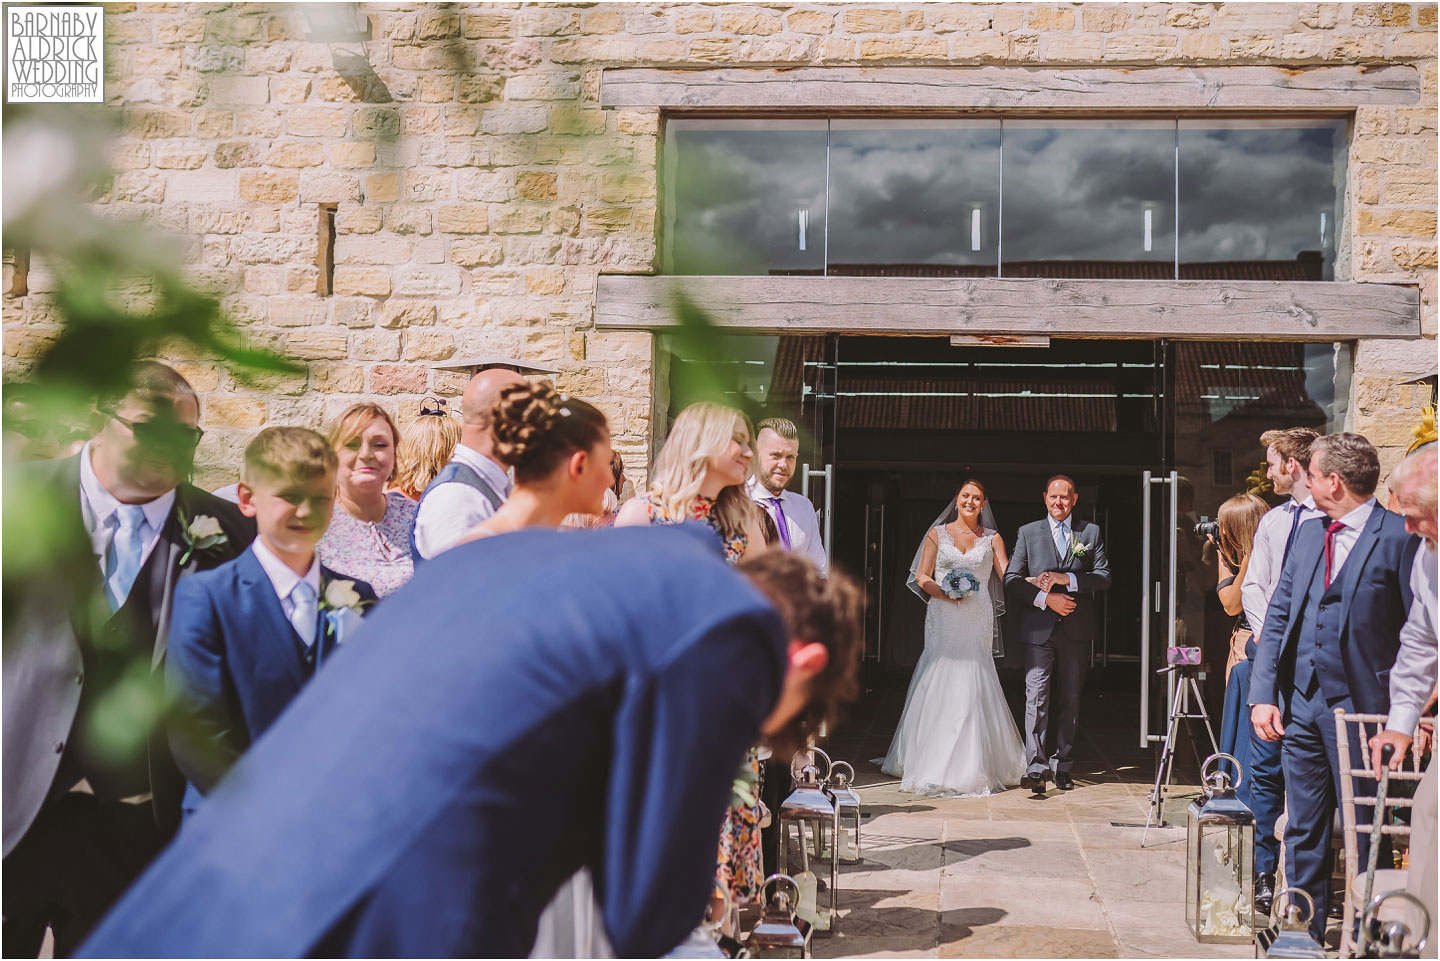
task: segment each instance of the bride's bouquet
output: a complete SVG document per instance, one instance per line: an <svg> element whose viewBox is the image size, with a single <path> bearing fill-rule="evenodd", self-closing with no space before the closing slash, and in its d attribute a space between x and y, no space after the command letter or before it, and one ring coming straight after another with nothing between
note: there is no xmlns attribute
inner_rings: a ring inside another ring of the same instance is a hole
<svg viewBox="0 0 1440 961"><path fill-rule="evenodd" d="M977 592L981 588L978 579L970 572L958 570L950 570L940 581L942 592L948 597L954 600L961 600Z"/></svg>

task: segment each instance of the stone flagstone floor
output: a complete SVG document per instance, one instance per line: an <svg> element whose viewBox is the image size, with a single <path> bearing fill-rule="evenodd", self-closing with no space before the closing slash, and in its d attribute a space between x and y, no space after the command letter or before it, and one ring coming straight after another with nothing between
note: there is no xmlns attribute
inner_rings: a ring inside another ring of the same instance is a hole
<svg viewBox="0 0 1440 961"><path fill-rule="evenodd" d="M1154 762L1135 745L1133 701L1123 696L1088 695L1076 771L1077 790L1036 798L1019 789L989 798L935 800L906 794L870 760L884 755L905 693L893 683L875 693L831 741L837 755L853 762L866 811L863 864L842 868L838 933L814 940L816 958L839 957L1254 957L1250 946L1200 945L1189 935L1184 916L1184 835L1181 827L1151 828L1144 849L1140 847ZM1183 818L1183 801L1167 807Z"/></svg>

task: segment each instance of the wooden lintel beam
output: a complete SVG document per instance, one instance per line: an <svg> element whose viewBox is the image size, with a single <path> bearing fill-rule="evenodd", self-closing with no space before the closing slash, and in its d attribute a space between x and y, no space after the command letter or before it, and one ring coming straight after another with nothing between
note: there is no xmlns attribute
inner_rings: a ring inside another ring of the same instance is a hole
<svg viewBox="0 0 1440 961"><path fill-rule="evenodd" d="M1006 66L731 68L696 70L621 68L604 70L601 82L602 107L656 107L672 110L916 110L925 111L1050 110L1145 111L1186 110L1257 110L1346 111L1360 106L1415 105L1420 102L1420 75L1412 64L1379 65L1072 68Z"/></svg>
<svg viewBox="0 0 1440 961"><path fill-rule="evenodd" d="M1419 292L1416 287L1375 283L1315 282L822 277L605 275L599 278L595 318L598 328L659 329L675 326L675 305L685 298L706 312L717 326L752 333L1055 337L1059 338L1332 341L1366 338L1419 338L1420 332Z"/></svg>

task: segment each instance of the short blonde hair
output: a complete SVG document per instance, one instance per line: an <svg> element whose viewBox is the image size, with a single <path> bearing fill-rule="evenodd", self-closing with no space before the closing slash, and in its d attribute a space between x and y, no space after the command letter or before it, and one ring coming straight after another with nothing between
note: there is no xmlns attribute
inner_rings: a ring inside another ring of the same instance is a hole
<svg viewBox="0 0 1440 961"><path fill-rule="evenodd" d="M436 413L423 412L405 428L398 445L395 470L392 487L411 499L418 499L451 458L462 435L462 426L458 419L442 410Z"/></svg>
<svg viewBox="0 0 1440 961"><path fill-rule="evenodd" d="M309 480L338 470L338 458L332 446L318 433L307 428L293 427L272 427L261 431L245 449L240 481L250 487L262 479L285 481Z"/></svg>

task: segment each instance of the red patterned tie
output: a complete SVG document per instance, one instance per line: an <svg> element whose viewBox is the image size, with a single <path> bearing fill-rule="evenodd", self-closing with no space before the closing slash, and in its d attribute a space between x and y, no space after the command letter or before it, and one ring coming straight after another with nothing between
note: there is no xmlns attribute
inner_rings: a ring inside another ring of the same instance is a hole
<svg viewBox="0 0 1440 961"><path fill-rule="evenodd" d="M1338 531L1343 529L1347 526L1339 521L1333 521L1327 526L1324 545L1325 553L1326 570L1324 584L1326 591L1330 588L1332 580L1334 549L1335 538Z"/></svg>

